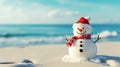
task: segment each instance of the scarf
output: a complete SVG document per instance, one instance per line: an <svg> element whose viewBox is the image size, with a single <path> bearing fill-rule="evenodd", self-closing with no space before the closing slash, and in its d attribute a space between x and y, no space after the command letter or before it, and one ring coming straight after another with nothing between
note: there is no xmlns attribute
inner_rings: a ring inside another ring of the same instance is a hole
<svg viewBox="0 0 120 67"><path fill-rule="evenodd" d="M86 35L74 36L68 41L67 42L66 44L69 48L69 46L73 46L71 45L73 44L75 40L80 39L91 39L91 35L89 34L84 34Z"/></svg>

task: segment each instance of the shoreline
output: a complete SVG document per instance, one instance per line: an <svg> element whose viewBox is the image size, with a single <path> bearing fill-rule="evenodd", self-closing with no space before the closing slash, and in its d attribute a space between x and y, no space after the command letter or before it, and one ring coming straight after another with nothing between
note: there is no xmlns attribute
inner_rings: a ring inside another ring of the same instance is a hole
<svg viewBox="0 0 120 67"><path fill-rule="evenodd" d="M25 45L19 46L20 45L13 46L15 45L11 46L4 46L0 47L0 49L3 48L14 48L12 47L17 48L22 48L29 47L40 46L44 46L57 45L66 45L66 43L67 42L63 43L57 44L59 43L55 44L35 44L27 45L23 46ZM98 44L102 44L106 43L110 44L108 43L120 43L119 41L106 41L102 42L97 42L96 45Z"/></svg>

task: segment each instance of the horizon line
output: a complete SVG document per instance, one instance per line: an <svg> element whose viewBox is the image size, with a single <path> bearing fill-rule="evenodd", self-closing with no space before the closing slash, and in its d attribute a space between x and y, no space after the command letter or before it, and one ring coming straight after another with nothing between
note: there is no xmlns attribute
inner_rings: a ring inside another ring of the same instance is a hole
<svg viewBox="0 0 120 67"><path fill-rule="evenodd" d="M47 24L35 23L34 24L32 23L28 24L30 23L26 23L24 24L0 24L1 25L74 25L72 24ZM110 23L112 24L107 23L96 23L98 24L94 23L89 24L92 25L110 25L114 24L115 25L120 25L120 23Z"/></svg>

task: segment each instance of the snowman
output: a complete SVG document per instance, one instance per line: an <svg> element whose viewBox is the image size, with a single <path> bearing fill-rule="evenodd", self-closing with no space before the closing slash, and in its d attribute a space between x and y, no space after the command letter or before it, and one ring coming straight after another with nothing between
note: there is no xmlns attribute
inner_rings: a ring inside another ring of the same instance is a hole
<svg viewBox="0 0 120 67"><path fill-rule="evenodd" d="M68 55L65 55L63 58L64 61L74 62L78 62L82 60L87 60L95 57L97 53L97 48L95 44L99 39L102 39L98 36L97 40L93 42L91 39L91 33L90 35L91 31L91 27L89 23L90 19L89 17L81 17L77 22L73 24L73 32L74 36L69 40L65 37L65 38L67 41L66 46L67 44L68 50Z"/></svg>

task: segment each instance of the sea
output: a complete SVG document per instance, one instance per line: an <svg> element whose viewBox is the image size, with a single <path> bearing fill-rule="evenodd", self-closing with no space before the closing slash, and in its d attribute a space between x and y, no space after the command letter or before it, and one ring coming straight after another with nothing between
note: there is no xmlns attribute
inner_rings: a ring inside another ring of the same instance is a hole
<svg viewBox="0 0 120 67"><path fill-rule="evenodd" d="M40 24L22 24L18 25L12 24L14 25L0 25L0 47L10 47L15 46L20 47L29 46L46 45L57 44L55 45L60 44L64 44L65 46L66 41L64 40L64 36L66 36L69 40L73 35L73 33L72 24L46 24L48 25ZM120 24L92 24L92 29L91 34L93 42L94 41L96 40L98 35L103 38L98 42L119 41L120 41Z"/></svg>

